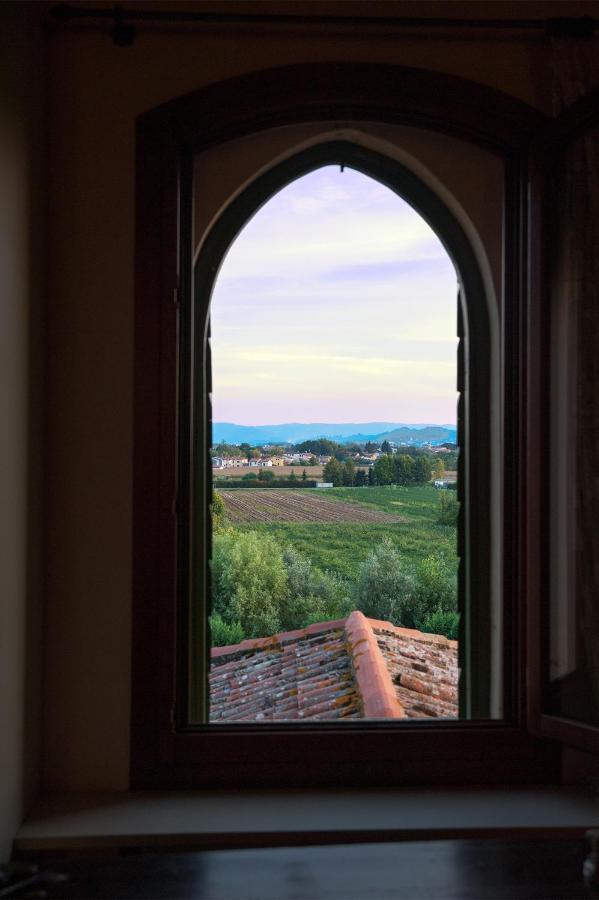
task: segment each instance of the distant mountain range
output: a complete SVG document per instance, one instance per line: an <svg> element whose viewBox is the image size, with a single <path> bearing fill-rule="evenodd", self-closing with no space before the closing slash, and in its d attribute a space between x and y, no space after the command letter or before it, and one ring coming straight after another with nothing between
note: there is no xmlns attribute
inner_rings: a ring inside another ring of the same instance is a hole
<svg viewBox="0 0 599 900"><path fill-rule="evenodd" d="M392 423L388 422L346 423L289 423L270 425L247 426L224 422L214 422L212 427L213 433L213 445L223 442L232 444L247 443L254 446L272 443L280 444L297 443L316 438L327 438L341 443L389 440L396 443L407 443L415 445L427 443L437 444L456 441L456 429L454 425Z"/></svg>

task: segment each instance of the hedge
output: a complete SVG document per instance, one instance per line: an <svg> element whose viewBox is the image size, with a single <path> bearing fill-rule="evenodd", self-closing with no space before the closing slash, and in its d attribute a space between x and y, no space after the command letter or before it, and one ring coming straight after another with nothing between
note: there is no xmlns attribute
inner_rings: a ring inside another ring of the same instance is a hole
<svg viewBox="0 0 599 900"><path fill-rule="evenodd" d="M318 481L308 479L303 481L301 477L294 480L276 478L269 480L252 479L247 481L242 479L226 479L213 481L213 487L218 489L239 488L256 488L260 489L277 488L316 488Z"/></svg>

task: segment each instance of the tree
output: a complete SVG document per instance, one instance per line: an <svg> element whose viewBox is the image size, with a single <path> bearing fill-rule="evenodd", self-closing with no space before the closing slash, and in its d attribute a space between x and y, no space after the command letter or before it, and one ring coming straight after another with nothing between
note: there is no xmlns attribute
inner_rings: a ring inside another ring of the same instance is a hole
<svg viewBox="0 0 599 900"><path fill-rule="evenodd" d="M238 446L224 442L221 442L211 449L211 455L228 458L232 457L236 457L240 455Z"/></svg>
<svg viewBox="0 0 599 900"><path fill-rule="evenodd" d="M317 459L313 454L310 459L308 463L308 466L312 467L318 465L318 461Z"/></svg>
<svg viewBox="0 0 599 900"><path fill-rule="evenodd" d="M292 471L289 476L289 481L293 481L294 483L297 479L297 476L295 472L296 471Z"/></svg>
<svg viewBox="0 0 599 900"><path fill-rule="evenodd" d="M302 474L302 481L306 482L305 481L307 480L307 473L305 468L304 467Z"/></svg>
<svg viewBox="0 0 599 900"><path fill-rule="evenodd" d="M437 455L433 463L432 470L433 474L436 479L441 479L445 473L445 464L442 458Z"/></svg>
<svg viewBox="0 0 599 900"><path fill-rule="evenodd" d="M343 475L344 469L340 462L333 456L330 461L324 466L323 473L323 481L332 483L335 486L340 486L343 482Z"/></svg>
<svg viewBox="0 0 599 900"><path fill-rule="evenodd" d="M319 439L312 439L293 445L293 450L299 452L310 452L314 454L322 456L327 455L334 455L332 454L341 447L338 443L324 438Z"/></svg>
<svg viewBox="0 0 599 900"><path fill-rule="evenodd" d="M252 454L252 449L249 443L244 442L240 444L238 449L240 457L249 459Z"/></svg>
<svg viewBox="0 0 599 900"><path fill-rule="evenodd" d="M458 461L458 452L451 452L444 455L444 462L446 471L454 471L457 469Z"/></svg>
<svg viewBox="0 0 599 900"><path fill-rule="evenodd" d="M367 484L368 478L367 474L363 469L359 468L356 472L354 482L355 486L361 487Z"/></svg>
<svg viewBox="0 0 599 900"><path fill-rule="evenodd" d="M430 458L426 456L420 456L415 459L414 464L414 482L417 484L427 484L431 479L431 465Z"/></svg>
<svg viewBox="0 0 599 900"><path fill-rule="evenodd" d="M286 451L285 447L281 445L270 445L268 449L269 454L275 456L279 456L283 455Z"/></svg>
<svg viewBox="0 0 599 900"><path fill-rule="evenodd" d="M222 530L226 527L227 521L225 504L221 496L217 491L213 491L212 496L212 501L210 509L211 514L212 528L213 532L217 532Z"/></svg>
<svg viewBox="0 0 599 900"><path fill-rule="evenodd" d="M342 482L344 486L351 486L354 484L355 472L355 467L353 459L349 458L345 462L343 466Z"/></svg>
<svg viewBox="0 0 599 900"><path fill-rule="evenodd" d="M368 470L368 485L373 487L376 483L375 475L373 466L371 466Z"/></svg>
<svg viewBox="0 0 599 900"><path fill-rule="evenodd" d="M384 440L381 446L381 452L384 454L392 454L392 448L390 444L387 440Z"/></svg>
<svg viewBox="0 0 599 900"><path fill-rule="evenodd" d="M376 484L381 485L388 485L394 482L394 468L393 459L387 455L383 455L375 462L373 467Z"/></svg>
<svg viewBox="0 0 599 900"><path fill-rule="evenodd" d="M394 479L397 484L404 486L411 484L414 479L414 473L415 463L413 458L407 454L395 455L393 462L394 468Z"/></svg>
<svg viewBox="0 0 599 900"><path fill-rule="evenodd" d="M459 510L459 504L455 492L446 490L442 490L438 492L440 502L437 520L439 524L456 526L457 522Z"/></svg>
<svg viewBox="0 0 599 900"><path fill-rule="evenodd" d="M362 451L361 445L356 442L350 442L344 445L347 453L355 455L361 453Z"/></svg>

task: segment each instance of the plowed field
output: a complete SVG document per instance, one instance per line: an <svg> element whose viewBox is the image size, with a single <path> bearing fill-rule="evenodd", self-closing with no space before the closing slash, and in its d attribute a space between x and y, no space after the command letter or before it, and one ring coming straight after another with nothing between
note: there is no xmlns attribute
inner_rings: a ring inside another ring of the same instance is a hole
<svg viewBox="0 0 599 900"><path fill-rule="evenodd" d="M356 503L350 503L332 499L307 489L298 490L278 489L240 489L231 491L223 490L218 491L224 502L228 519L233 524L282 522L327 523L401 523L407 521L403 517L394 515Z"/></svg>

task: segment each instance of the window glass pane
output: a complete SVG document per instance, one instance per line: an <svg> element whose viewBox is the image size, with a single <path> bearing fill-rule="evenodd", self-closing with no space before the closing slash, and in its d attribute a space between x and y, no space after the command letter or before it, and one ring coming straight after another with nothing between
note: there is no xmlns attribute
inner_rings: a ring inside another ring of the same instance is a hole
<svg viewBox="0 0 599 900"><path fill-rule="evenodd" d="M456 406L457 402L456 272L438 237L421 216L389 188L350 167L326 166L299 178L275 194L240 232L223 261L211 299L213 521L211 647L209 686L210 721L215 723L378 718L454 718L458 715L457 470Z"/></svg>

